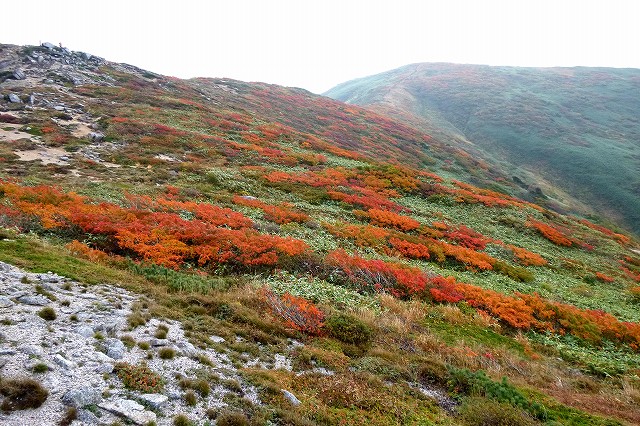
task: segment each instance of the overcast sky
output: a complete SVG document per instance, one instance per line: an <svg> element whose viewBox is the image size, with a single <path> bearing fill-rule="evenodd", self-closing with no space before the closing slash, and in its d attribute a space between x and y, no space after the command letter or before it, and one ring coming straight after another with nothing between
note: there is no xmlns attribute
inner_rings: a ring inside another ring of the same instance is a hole
<svg viewBox="0 0 640 426"><path fill-rule="evenodd" d="M130 63L155 72L180 77L223 77L301 87L319 93L347 80L377 73L415 62L446 62L525 66L600 66L640 68L640 0L442 0L438 1L312 0L250 0L98 1L4 0L1 8L0 43L35 44L46 41L94 54L113 61Z"/></svg>

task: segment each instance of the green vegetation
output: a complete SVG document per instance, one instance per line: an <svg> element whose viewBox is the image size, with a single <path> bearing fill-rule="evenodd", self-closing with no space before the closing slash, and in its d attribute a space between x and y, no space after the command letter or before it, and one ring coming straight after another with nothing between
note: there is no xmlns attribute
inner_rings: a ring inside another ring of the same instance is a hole
<svg viewBox="0 0 640 426"><path fill-rule="evenodd" d="M38 315L42 318L47 321L52 321L56 319L57 317L55 310L51 307L45 307L38 311Z"/></svg>
<svg viewBox="0 0 640 426"><path fill-rule="evenodd" d="M3 411L12 411L30 409L39 407L45 402L49 395L48 390L43 387L39 382L28 378L22 378L12 379L0 378L0 393L4 398L0 406Z"/></svg>
<svg viewBox="0 0 640 426"><path fill-rule="evenodd" d="M391 71L341 84L325 93L332 98L371 107L412 123L466 150L468 146L459 143L460 136L474 143L483 152L470 152L474 156L484 157L493 167L499 167L500 160L508 160L511 170L505 170L514 192L563 211L568 208L602 215L602 219L617 222L638 234L640 230L640 200L637 195L640 146L636 142L640 136L640 123L637 119L640 106L632 94L638 91L638 70L603 68L524 68L445 64L414 64ZM546 192L555 196L556 200L545 197ZM550 181L556 188L542 182ZM408 94L400 98L393 94ZM483 179L472 175L477 182Z"/></svg>
<svg viewBox="0 0 640 426"><path fill-rule="evenodd" d="M130 389L146 393L157 393L162 391L164 384L160 375L148 368L145 364L133 365L125 363L119 363L115 365L114 371L125 386Z"/></svg>
<svg viewBox="0 0 640 426"><path fill-rule="evenodd" d="M219 424L348 425L570 424L581 425L640 423L640 334L638 241L625 234L509 196L528 192L507 173L453 147L442 133L425 134L415 122L400 123L377 113L290 88L217 79L182 80L129 74L106 65L99 71L112 77L115 86L83 85L55 94L70 101L80 96L106 140L90 146L98 161L71 149L67 166L18 161L11 146L0 144L6 168L0 175L0 259L34 272L52 271L87 286L109 282L141 295L126 320L132 335L120 336L126 347L138 346L150 360L176 357L173 348L153 349L149 341L134 341L140 326L157 339L173 339L178 321L192 344L226 354L242 376L224 380L211 371L212 361L199 356L199 366L176 377L187 401ZM17 118L1 117L41 131L44 146L71 148L90 143L73 137L71 129L51 120L56 112L38 109ZM133 392L163 392L159 375L145 365L117 364L114 374ZM202 403L222 386L224 409L207 409ZM264 405L255 406L244 395L246 380L255 386ZM302 403L295 407L281 390L293 393ZM175 424L194 423L182 414L174 419ZM472 180L490 190L464 184ZM58 187L49 186L54 174ZM48 298L44 287L35 290Z"/></svg>

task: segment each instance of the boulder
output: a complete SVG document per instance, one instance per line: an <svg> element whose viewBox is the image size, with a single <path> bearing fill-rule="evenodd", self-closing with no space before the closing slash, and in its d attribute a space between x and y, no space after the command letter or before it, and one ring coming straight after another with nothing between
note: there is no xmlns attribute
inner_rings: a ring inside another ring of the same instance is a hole
<svg viewBox="0 0 640 426"><path fill-rule="evenodd" d="M0 296L0 308L7 308L12 306L16 304L15 303L5 296Z"/></svg>
<svg viewBox="0 0 640 426"><path fill-rule="evenodd" d="M8 95L8 98L11 103L20 103L22 102L18 95L12 93Z"/></svg>
<svg viewBox="0 0 640 426"><path fill-rule="evenodd" d="M215 335L211 335L209 339L215 343L221 343L225 342L225 339L223 337Z"/></svg>
<svg viewBox="0 0 640 426"><path fill-rule="evenodd" d="M102 398L101 392L97 389L89 385L85 385L71 389L64 394L61 401L66 405L78 408L84 407L88 405L95 405L101 402Z"/></svg>
<svg viewBox="0 0 640 426"><path fill-rule="evenodd" d="M110 338L106 339L104 347L106 351L107 356L113 359L119 359L123 358L126 350L124 343L120 339Z"/></svg>
<svg viewBox="0 0 640 426"><path fill-rule="evenodd" d="M99 132L92 132L90 133L89 134L89 139L93 142L100 142L104 140L104 134L103 134Z"/></svg>
<svg viewBox="0 0 640 426"><path fill-rule="evenodd" d="M75 332L83 337L88 338L94 336L94 331L92 327L85 325L80 325L75 331Z"/></svg>
<svg viewBox="0 0 640 426"><path fill-rule="evenodd" d="M49 304L49 299L43 296L39 295L32 296L30 295L22 295L24 296L19 296L17 299L18 302L29 305L42 306Z"/></svg>
<svg viewBox="0 0 640 426"><path fill-rule="evenodd" d="M167 402L169 398L167 396L159 394L141 394L140 399L154 409L160 409Z"/></svg>
<svg viewBox="0 0 640 426"><path fill-rule="evenodd" d="M48 42L45 42L41 44L41 46L47 48L51 50L55 49L57 47L53 44Z"/></svg>
<svg viewBox="0 0 640 426"><path fill-rule="evenodd" d="M145 410L145 407L132 400L124 399L116 399L112 401L106 401L98 404L98 407L117 415L124 417L136 424L141 425L145 425L151 422L156 422L157 417L155 413Z"/></svg>
<svg viewBox="0 0 640 426"><path fill-rule="evenodd" d="M26 305L41 306L45 306L49 304L49 299L43 296L38 295L34 296L31 296L27 294L22 296L21 296L16 299L18 302L23 303Z"/></svg>

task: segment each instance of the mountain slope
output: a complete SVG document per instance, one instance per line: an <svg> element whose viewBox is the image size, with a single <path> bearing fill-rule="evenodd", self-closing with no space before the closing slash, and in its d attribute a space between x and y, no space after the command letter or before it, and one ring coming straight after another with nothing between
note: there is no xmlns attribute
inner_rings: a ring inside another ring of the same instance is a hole
<svg viewBox="0 0 640 426"><path fill-rule="evenodd" d="M549 182L565 192L564 203L571 209L578 207L570 197L592 207L597 212L636 232L640 232L640 87L640 70L599 68L524 68L445 64L414 64L391 71L341 84L326 93L330 97L350 103L366 106L429 130L436 128L452 137L469 140L486 153L515 167L507 171L528 181L521 171L527 171L533 180Z"/></svg>
<svg viewBox="0 0 640 426"><path fill-rule="evenodd" d="M145 295L128 316L124 353L151 360L141 371L170 368L155 345L168 330L156 330L156 340L135 342L152 331L146 323L152 318L181 322L185 337L197 348L224 355L242 380L229 381L205 368L187 368L182 375L163 374L169 407L152 407L160 425L175 424L169 414L185 409L190 421L203 425L223 412L241 424L476 425L492 421L515 425L550 424L614 425L639 423L640 313L640 244L633 238L579 218L563 215L506 193L475 187L454 177L472 177L512 190L515 186L481 160L410 124L401 124L386 116L296 89L221 79L176 79L52 46L2 46L0 51L6 79L0 84L0 260L37 272L51 271L84 283L90 300L93 285L105 281ZM21 373L50 385L48 371L39 376L12 358L10 371L0 370L3 380ZM100 388L104 399L144 400L139 386L119 395ZM96 386L124 382L118 369L96 381ZM3 414L2 421L20 424L19 410ZM257 398L245 399L240 382L257 391ZM28 288L47 303L47 287ZM219 367L197 357L196 351L189 361ZM12 288L7 297L20 298L20 288Z"/></svg>

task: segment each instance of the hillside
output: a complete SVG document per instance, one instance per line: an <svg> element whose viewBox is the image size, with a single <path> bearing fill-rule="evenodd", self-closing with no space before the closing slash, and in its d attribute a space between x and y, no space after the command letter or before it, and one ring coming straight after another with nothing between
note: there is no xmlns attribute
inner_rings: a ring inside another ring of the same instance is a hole
<svg viewBox="0 0 640 426"><path fill-rule="evenodd" d="M526 68L427 63L409 65L395 70L341 84L325 94L331 97L352 104L370 107L374 110L405 121L464 147L469 141L489 157L489 164L501 164L500 170L525 186L538 187L551 198L545 203L558 211L586 212L612 221L636 233L640 233L640 95L640 70L601 68Z"/></svg>
<svg viewBox="0 0 640 426"><path fill-rule="evenodd" d="M297 89L224 79L180 80L51 45L21 47L0 44L0 260L23 270L5 266L0 289L0 423L19 424L34 418L51 418L50 424L111 424L115 420L140 424L299 425L427 425L534 424L613 425L640 423L640 245L635 238L575 216L566 216L512 195L522 191L502 173L450 142L413 124ZM88 359L102 363L89 399L64 398L70 387L86 381ZM19 406L26 375L48 391L46 399ZM49 339L39 352L19 342L28 326ZM68 370L68 384L60 385L62 362L57 355L79 367ZM491 191L464 182L465 178L493 185ZM113 315L120 318L103 329L96 324ZM82 346L76 359L70 347L77 339ZM23 301L38 300L38 309Z"/></svg>

